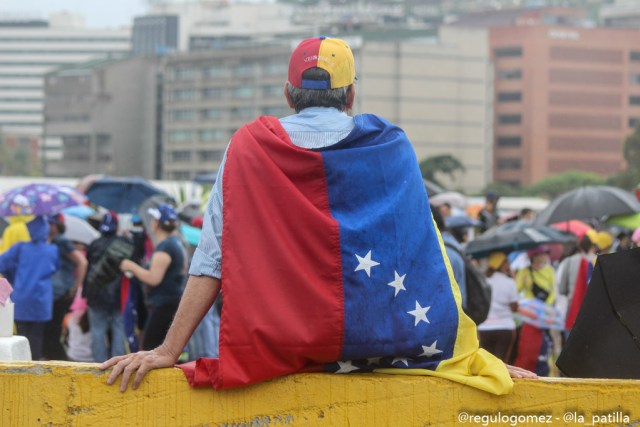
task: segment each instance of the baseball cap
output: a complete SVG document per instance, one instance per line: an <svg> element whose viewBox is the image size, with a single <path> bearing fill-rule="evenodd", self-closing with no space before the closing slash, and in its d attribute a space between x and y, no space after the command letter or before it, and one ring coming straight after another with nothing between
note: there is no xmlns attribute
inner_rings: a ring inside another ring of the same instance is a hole
<svg viewBox="0 0 640 427"><path fill-rule="evenodd" d="M174 208L170 205L166 204L161 204L156 207L147 209L148 214L155 219L164 224L168 224L177 220L177 213Z"/></svg>
<svg viewBox="0 0 640 427"><path fill-rule="evenodd" d="M298 88L321 90L342 88L351 85L355 80L355 63L352 51L348 44L344 40L322 36L303 40L294 50L291 56L289 65L288 78L289 83ZM329 73L330 81L306 80L302 78L303 71L314 67L321 68Z"/></svg>
<svg viewBox="0 0 640 427"><path fill-rule="evenodd" d="M492 252L489 256L487 261L487 265L492 269L495 270L499 270L500 268L507 259L507 255L502 252Z"/></svg>
<svg viewBox="0 0 640 427"><path fill-rule="evenodd" d="M118 227L118 218L117 213L113 211L108 211L110 212L105 213L103 217L99 226L99 231L104 234L108 234L116 232Z"/></svg>

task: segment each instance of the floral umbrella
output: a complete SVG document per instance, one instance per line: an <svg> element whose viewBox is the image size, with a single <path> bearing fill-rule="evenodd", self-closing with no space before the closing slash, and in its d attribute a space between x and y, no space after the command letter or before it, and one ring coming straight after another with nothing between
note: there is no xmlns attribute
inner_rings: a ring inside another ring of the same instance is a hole
<svg viewBox="0 0 640 427"><path fill-rule="evenodd" d="M4 217L20 215L46 215L58 213L64 208L77 205L81 205L87 202L86 197L74 189L70 187L52 184L40 183L37 183L15 188L4 193L0 194L0 216Z"/></svg>

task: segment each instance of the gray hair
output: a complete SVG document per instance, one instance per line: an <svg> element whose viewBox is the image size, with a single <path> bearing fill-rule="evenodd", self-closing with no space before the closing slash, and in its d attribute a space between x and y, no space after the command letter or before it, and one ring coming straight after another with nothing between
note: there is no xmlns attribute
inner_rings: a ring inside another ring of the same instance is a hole
<svg viewBox="0 0 640 427"><path fill-rule="evenodd" d="M332 107L342 111L346 109L349 90L350 86L334 89L302 89L294 86L289 82L287 82L287 89L291 100L297 113L306 108L311 107ZM303 71L302 78L311 80L322 81L329 81L330 77L329 73L323 69L315 67Z"/></svg>
<svg viewBox="0 0 640 427"><path fill-rule="evenodd" d="M287 89L295 110L297 113L306 108L311 107L332 107L342 111L346 109L348 94L350 86L334 89L319 90L313 89L305 89L297 88L287 81Z"/></svg>

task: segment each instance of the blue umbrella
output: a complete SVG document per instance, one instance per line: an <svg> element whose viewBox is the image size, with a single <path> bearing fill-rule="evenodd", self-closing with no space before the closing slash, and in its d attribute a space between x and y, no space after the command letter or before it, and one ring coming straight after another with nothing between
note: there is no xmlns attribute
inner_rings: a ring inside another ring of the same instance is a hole
<svg viewBox="0 0 640 427"><path fill-rule="evenodd" d="M135 213L143 202L151 196L160 195L170 197L162 190L154 186L148 181L140 177L125 177L121 178L113 177L104 177L93 182L86 191L86 195L91 202L97 205L119 213Z"/></svg>
<svg viewBox="0 0 640 427"><path fill-rule="evenodd" d="M200 228L194 227L187 224L180 224L180 231L184 237L187 242L188 243L193 246L197 246L199 242L202 231Z"/></svg>

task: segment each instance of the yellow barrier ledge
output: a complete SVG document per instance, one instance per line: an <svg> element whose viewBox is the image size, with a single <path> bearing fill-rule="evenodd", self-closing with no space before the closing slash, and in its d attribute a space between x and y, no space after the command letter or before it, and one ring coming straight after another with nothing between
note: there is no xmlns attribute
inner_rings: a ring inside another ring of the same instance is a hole
<svg viewBox="0 0 640 427"><path fill-rule="evenodd" d="M54 362L1 362L0 367L0 426L201 426L254 427L308 425L337 426L498 426L583 425L640 425L640 381L618 380L579 380L563 379L517 380L513 394L498 397L442 379L382 374L298 374L240 389L217 392L210 389L191 389L179 369L166 369L150 372L139 390L120 393L117 388L105 385L107 376L93 364Z"/></svg>

